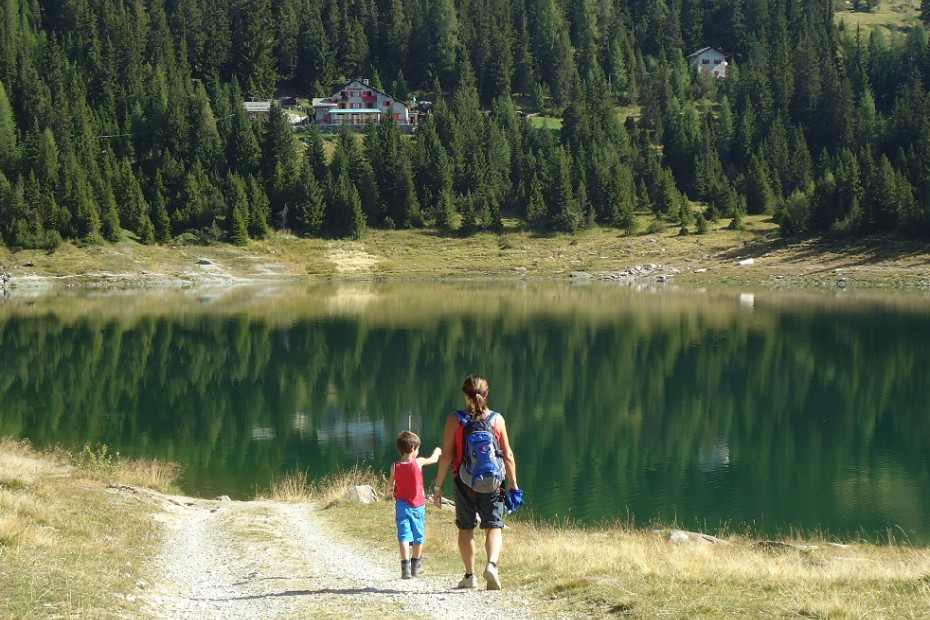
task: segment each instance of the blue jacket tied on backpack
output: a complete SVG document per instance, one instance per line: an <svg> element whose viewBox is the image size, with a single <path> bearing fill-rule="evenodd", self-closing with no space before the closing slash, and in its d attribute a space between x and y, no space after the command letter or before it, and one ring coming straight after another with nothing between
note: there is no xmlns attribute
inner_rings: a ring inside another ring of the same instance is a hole
<svg viewBox="0 0 930 620"><path fill-rule="evenodd" d="M484 419L476 420L461 411L455 411L463 427L462 450L462 461L458 471L459 477L465 485L478 493L486 494L496 492L501 486L505 477L505 469L499 443L493 422L498 413L493 411Z"/></svg>

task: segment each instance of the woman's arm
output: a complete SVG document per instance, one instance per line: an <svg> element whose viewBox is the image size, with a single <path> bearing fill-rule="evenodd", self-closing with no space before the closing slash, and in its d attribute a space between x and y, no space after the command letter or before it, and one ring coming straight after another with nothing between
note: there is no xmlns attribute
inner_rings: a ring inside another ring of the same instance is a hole
<svg viewBox="0 0 930 620"><path fill-rule="evenodd" d="M441 507L442 491L442 485L451 468L455 451L455 436L458 426L458 422L455 414L450 414L447 419L444 429L444 434L443 445L438 462L438 470L436 479L434 483L433 496L433 502L436 507Z"/></svg>
<svg viewBox="0 0 930 620"><path fill-rule="evenodd" d="M505 421L502 416L498 416L497 421L497 427L500 433L500 443L506 474L508 485L508 490L514 490L518 489L516 466L515 457L510 443Z"/></svg>

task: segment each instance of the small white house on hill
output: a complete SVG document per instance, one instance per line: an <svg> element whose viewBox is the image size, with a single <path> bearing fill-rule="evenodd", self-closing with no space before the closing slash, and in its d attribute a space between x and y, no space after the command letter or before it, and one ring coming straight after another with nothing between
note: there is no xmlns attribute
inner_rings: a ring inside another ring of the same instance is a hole
<svg viewBox="0 0 930 620"><path fill-rule="evenodd" d="M693 72L701 71L710 73L714 78L725 78L728 74L728 63L725 56L720 50L710 47L705 47L694 52L686 57L688 64L689 70Z"/></svg>
<svg viewBox="0 0 930 620"><path fill-rule="evenodd" d="M328 98L314 98L312 102L316 124L322 127L347 124L355 126L365 126L369 120L379 120L386 115L391 115L399 125L416 125L418 118L417 114L411 112L405 103L378 89L371 86L368 79L352 79L347 82Z"/></svg>

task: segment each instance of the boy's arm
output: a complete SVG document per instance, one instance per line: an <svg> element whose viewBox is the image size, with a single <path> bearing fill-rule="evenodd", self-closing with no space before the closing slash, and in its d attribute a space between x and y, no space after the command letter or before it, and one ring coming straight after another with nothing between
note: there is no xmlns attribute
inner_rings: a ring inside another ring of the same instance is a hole
<svg viewBox="0 0 930 620"><path fill-rule="evenodd" d="M425 465L430 465L434 464L438 462L442 453L442 448L436 447L432 453L430 457L418 457L417 460L421 467Z"/></svg>
<svg viewBox="0 0 930 620"><path fill-rule="evenodd" d="M394 498L395 472L395 465L396 464L392 463L390 469L390 474L387 482L386 491L386 497Z"/></svg>

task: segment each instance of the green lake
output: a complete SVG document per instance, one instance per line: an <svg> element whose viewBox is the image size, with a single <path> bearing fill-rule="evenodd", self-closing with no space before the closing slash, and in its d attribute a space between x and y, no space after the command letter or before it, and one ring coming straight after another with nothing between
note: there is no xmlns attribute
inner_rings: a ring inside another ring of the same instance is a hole
<svg viewBox="0 0 930 620"><path fill-rule="evenodd" d="M168 459L182 464L184 491L195 495L246 498L289 471L304 470L315 478L360 464L385 472L397 455L393 439L408 426L421 435L426 453L439 443L446 414L462 405L461 380L470 373L483 374L490 382L490 405L506 417L528 506L520 515L592 525L620 520L638 525L657 523L713 533L744 532L765 536L817 532L840 538L930 544L930 311L928 294L871 295L853 291L809 292L629 288L608 283L510 282L361 283L290 286L28 295L15 291L0 303L0 434L29 439L35 446L102 444L124 456Z"/></svg>

